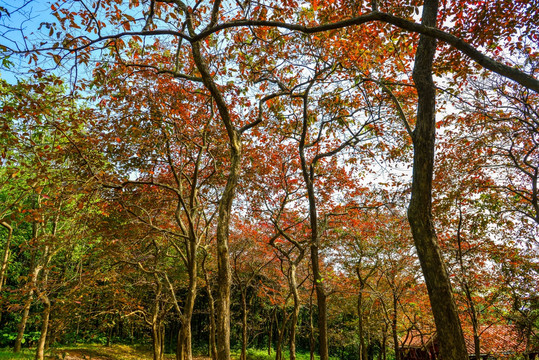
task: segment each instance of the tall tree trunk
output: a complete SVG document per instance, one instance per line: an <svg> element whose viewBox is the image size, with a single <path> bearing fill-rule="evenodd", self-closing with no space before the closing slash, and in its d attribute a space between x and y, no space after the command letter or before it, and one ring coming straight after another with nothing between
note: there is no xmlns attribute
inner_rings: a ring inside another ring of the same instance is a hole
<svg viewBox="0 0 539 360"><path fill-rule="evenodd" d="M440 343L441 357L445 360L462 360L468 357L448 274L439 247L432 219L432 183L434 164L435 125L435 87L432 75L432 65L436 49L436 39L421 35L416 54L413 75L418 94L418 102L416 126L413 136L414 154L412 192L408 212L408 216L414 240L428 292ZM423 7L422 24L435 28L438 8L438 0L426 0Z"/></svg>
<svg viewBox="0 0 539 360"><path fill-rule="evenodd" d="M161 359L163 359L165 351L165 338L166 336L165 325L163 322L161 325Z"/></svg>
<svg viewBox="0 0 539 360"><path fill-rule="evenodd" d="M309 344L310 356L310 360L314 360L315 358L315 338L314 334L313 313L313 301L312 296L313 298L314 287L312 292L311 292L309 305Z"/></svg>
<svg viewBox="0 0 539 360"><path fill-rule="evenodd" d="M1 220L0 225L7 229L8 233L4 249L4 252L2 258L2 262L0 268L0 292L2 291L3 285L5 281L6 274L9 257L10 248L13 232L13 228L6 222Z"/></svg>
<svg viewBox="0 0 539 360"><path fill-rule="evenodd" d="M22 315L21 320L18 326L18 330L17 335L13 349L13 353L19 353L22 347L22 342L25 330L26 325L29 317L30 308L33 300L33 290L31 290L27 297L25 301Z"/></svg>
<svg viewBox="0 0 539 360"><path fill-rule="evenodd" d="M299 295L297 286L296 273L296 264L292 263L290 266L290 273L289 277L290 285L290 290L293 296L293 303L294 303L291 321L290 328L289 350L290 354L290 360L296 360L296 329L299 316L300 304L299 299Z"/></svg>
<svg viewBox="0 0 539 360"><path fill-rule="evenodd" d="M358 323L359 350L359 360L367 360L367 348L365 342L364 326L363 315L363 293L365 286L365 282L361 275L359 266L357 266L356 271L360 285L357 301Z"/></svg>
<svg viewBox="0 0 539 360"><path fill-rule="evenodd" d="M33 301L33 297L34 291L37 287L37 281L42 267L37 264L36 256L37 257L36 251L33 251L31 258L30 274L31 278L29 283L29 287L28 296L25 302L23 311L23 315L19 324L17 337L15 341L14 348L14 352L16 353L20 351L22 347L22 343L26 326L29 316L30 308ZM35 221L32 224L32 239L36 239L39 235L40 227L39 222ZM33 208L38 210L41 206L41 198L39 195L38 198L33 200Z"/></svg>
<svg viewBox="0 0 539 360"><path fill-rule="evenodd" d="M30 308L33 301L34 289L36 286L37 279L39 275L41 268L35 266L35 256L32 257L31 274L31 279L27 285L28 291L27 297L25 301L22 315L21 320L18 326L18 331L13 350L16 354L20 351L22 347L22 342L25 330L26 325L29 317Z"/></svg>
<svg viewBox="0 0 539 360"><path fill-rule="evenodd" d="M215 312L214 299L210 284L209 278L205 266L206 254L205 254L202 261L202 269L205 281L208 298L209 308L209 322L210 326L209 343L209 354L212 360L217 360L216 332L215 316Z"/></svg>
<svg viewBox="0 0 539 360"><path fill-rule="evenodd" d="M109 327L107 337L106 347L110 347L111 345L111 341L113 329L114 326L112 325L108 325Z"/></svg>
<svg viewBox="0 0 539 360"><path fill-rule="evenodd" d="M41 281L42 290L37 290L39 294L39 298L44 305L41 332L36 351L36 360L43 360L46 347L46 343L48 333L51 308L51 302L47 294L47 290L49 270L48 266L53 255L48 245L46 245L44 250L43 259L43 264L37 267L42 269L42 273L43 277ZM51 235L54 238L56 234L58 217L53 220Z"/></svg>
<svg viewBox="0 0 539 360"><path fill-rule="evenodd" d="M214 81L201 52L200 42L192 42L192 49L193 58L205 86L210 92L215 102L228 136L230 151L229 157L230 161L229 172L224 190L219 201L216 236L218 273L218 278L216 316L217 360L230 360L230 291L232 280L229 256L229 230L232 205L241 170L242 147L241 134L234 126L226 101ZM190 16L188 22L189 31L194 31Z"/></svg>
<svg viewBox="0 0 539 360"><path fill-rule="evenodd" d="M153 360L162 360L164 353L164 327L161 320L157 320L159 321L152 323L152 334L153 356Z"/></svg>
<svg viewBox="0 0 539 360"><path fill-rule="evenodd" d="M246 360L247 337L247 301L246 288L242 288L241 291L242 314L242 345L240 357L241 360Z"/></svg>
<svg viewBox="0 0 539 360"><path fill-rule="evenodd" d="M387 358L387 333L388 325L387 322L382 330L382 335L381 352L381 356L382 360L386 360Z"/></svg>
<svg viewBox="0 0 539 360"><path fill-rule="evenodd" d="M231 166L229 175L225 189L220 202L219 209L217 230L218 266L218 291L216 328L217 348L218 360L230 360L230 289L232 280L229 259L228 237L232 202L239 175L241 168L241 144L238 140L231 151Z"/></svg>
<svg viewBox="0 0 539 360"><path fill-rule="evenodd" d="M318 312L318 322L317 320L319 335L319 350L320 360L329 360L327 331L327 301L323 281L318 264L319 260L318 249L318 244L311 247L313 274L315 284Z"/></svg>
<svg viewBox="0 0 539 360"><path fill-rule="evenodd" d="M480 360L480 348L479 327L476 309L474 303L471 290L469 286L466 278L467 274L466 269L464 263L462 247L462 239L461 235L463 219L461 208L459 206L459 218L457 232L456 236L457 244L457 259L459 263L460 267L461 277L461 283L465 293L466 302L472 325L473 336L474 344L474 348L475 356L476 360Z"/></svg>
<svg viewBox="0 0 539 360"><path fill-rule="evenodd" d="M189 272L189 280L188 293L183 311L182 322L182 326L178 336L178 347L176 357L177 360L192 360L192 339L191 322L196 298L197 284L196 274L197 270L196 261L196 257L191 260Z"/></svg>
<svg viewBox="0 0 539 360"><path fill-rule="evenodd" d="M272 340L273 330L273 316L270 316L270 320L268 338L268 355L271 355L272 346L273 344Z"/></svg>
<svg viewBox="0 0 539 360"><path fill-rule="evenodd" d="M283 313L283 317L281 327L277 327L277 331L276 352L276 356L275 360L282 360L283 358L282 351L284 350L282 349L283 343L284 335L286 331L286 326L288 318L286 312L286 304L283 304L282 313ZM278 324L277 317L277 312L275 312L276 324L277 325Z"/></svg>
<svg viewBox="0 0 539 360"><path fill-rule="evenodd" d="M42 317L41 334L37 346L35 360L43 360L44 358L45 347L49 324L51 305L49 298L46 294L41 294L40 299L44 306Z"/></svg>
<svg viewBox="0 0 539 360"><path fill-rule="evenodd" d="M307 165L305 150L309 119L308 108L308 89L303 96L303 116L302 131L299 146L299 151L302 173L303 178L305 182L308 196L309 208L309 219L311 231L311 244L310 248L311 260L311 265L313 273L313 280L315 288L318 310L319 352L320 360L328 360L327 317L327 303L323 277L320 271L320 259L319 255L320 241L317 207L313 181L314 181L314 164Z"/></svg>
<svg viewBox="0 0 539 360"><path fill-rule="evenodd" d="M397 317L398 303L398 299L395 293L393 295L393 310L391 326L394 345L395 356L395 360L400 360L399 339L398 340L397 327Z"/></svg>

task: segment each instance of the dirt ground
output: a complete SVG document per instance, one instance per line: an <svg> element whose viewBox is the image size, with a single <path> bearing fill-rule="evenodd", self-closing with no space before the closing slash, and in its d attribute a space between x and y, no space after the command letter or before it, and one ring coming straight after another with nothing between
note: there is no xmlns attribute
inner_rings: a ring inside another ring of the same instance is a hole
<svg viewBox="0 0 539 360"><path fill-rule="evenodd" d="M152 360L152 356L151 352L145 349L140 349L124 345L114 345L110 347L100 346L92 346L88 348L76 348L56 349L53 354L46 359L50 360ZM172 354L168 354L164 356L166 360L172 360L176 357ZM204 358L200 358L196 360L204 360Z"/></svg>

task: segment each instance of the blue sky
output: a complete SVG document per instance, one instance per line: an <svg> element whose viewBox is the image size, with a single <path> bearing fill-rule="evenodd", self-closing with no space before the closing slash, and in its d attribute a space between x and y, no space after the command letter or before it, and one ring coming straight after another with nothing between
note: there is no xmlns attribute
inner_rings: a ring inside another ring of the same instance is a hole
<svg viewBox="0 0 539 360"><path fill-rule="evenodd" d="M0 0L0 44L9 48L21 51L48 35L48 29L41 24L45 23L52 22L56 19L51 15L51 0ZM12 55L8 60L14 65L9 69L0 66L0 73L3 79L13 83L18 79L24 78L28 73L29 67L27 58L22 58ZM29 41L24 41L26 37Z"/></svg>

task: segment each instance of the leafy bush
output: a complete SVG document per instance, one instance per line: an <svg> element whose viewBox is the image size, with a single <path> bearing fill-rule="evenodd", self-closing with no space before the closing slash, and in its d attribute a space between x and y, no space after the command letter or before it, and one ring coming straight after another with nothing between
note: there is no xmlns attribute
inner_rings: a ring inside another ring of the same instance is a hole
<svg viewBox="0 0 539 360"><path fill-rule="evenodd" d="M269 355L267 354L267 350L253 349L248 349L246 355L246 360L274 360L275 356L273 355Z"/></svg>
<svg viewBox="0 0 539 360"><path fill-rule="evenodd" d="M2 329L0 332L0 347L12 347L17 336L17 332L9 329ZM28 332L24 334L22 342L23 344L28 343L32 344L37 342L40 336L40 332Z"/></svg>
<svg viewBox="0 0 539 360"><path fill-rule="evenodd" d="M246 355L246 360L275 360L275 351L273 350L271 355L268 356L267 349L262 349L248 348ZM296 354L296 360L310 360L310 353L306 352L298 351ZM284 350L282 356L283 354L283 359L289 359L290 357L288 350ZM236 351L232 354L234 358L238 358L239 360L240 355L239 351ZM337 360L338 358L330 356L330 360ZM319 360L319 356L315 354L315 360Z"/></svg>

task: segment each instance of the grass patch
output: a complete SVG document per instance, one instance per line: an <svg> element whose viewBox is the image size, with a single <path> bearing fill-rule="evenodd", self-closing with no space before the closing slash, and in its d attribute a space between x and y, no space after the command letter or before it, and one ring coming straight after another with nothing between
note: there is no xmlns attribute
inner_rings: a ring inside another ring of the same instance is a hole
<svg viewBox="0 0 539 360"><path fill-rule="evenodd" d="M22 359L29 360L34 359L35 355L35 350L33 349L22 349L19 353L15 354L10 348L2 348L4 349L0 349L0 359L5 360L9 359L10 360L15 360Z"/></svg>
<svg viewBox="0 0 539 360"><path fill-rule="evenodd" d="M247 349L246 356L246 360L271 360L275 359L275 354L276 353L272 352L272 355L268 355L267 350L255 349Z"/></svg>
<svg viewBox="0 0 539 360"><path fill-rule="evenodd" d="M275 360L275 351L273 348L270 356L269 354L268 356L267 349L260 349L248 348L246 355L246 360ZM310 360L310 353L306 352L296 351L296 360ZM239 359L241 351L237 350L231 352L231 357L234 359ZM290 359L290 354L288 350L283 350L282 355L283 359L286 360ZM315 360L319 360L319 356L315 354ZM330 360L336 360L338 359L330 356Z"/></svg>

